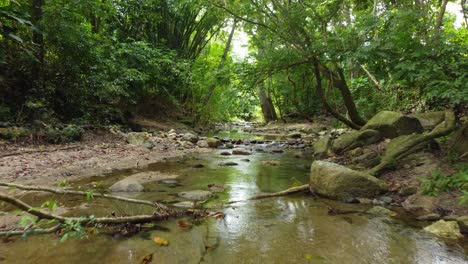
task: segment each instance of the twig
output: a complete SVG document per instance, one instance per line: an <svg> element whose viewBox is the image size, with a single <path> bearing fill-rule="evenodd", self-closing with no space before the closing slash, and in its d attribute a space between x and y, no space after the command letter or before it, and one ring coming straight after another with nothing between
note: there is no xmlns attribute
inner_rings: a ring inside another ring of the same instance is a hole
<svg viewBox="0 0 468 264"><path fill-rule="evenodd" d="M16 230L0 231L0 236L13 236L22 235L26 233L36 235L45 234L54 233L59 230L60 230L61 226L62 225L57 225L50 228L44 229L34 229Z"/></svg>

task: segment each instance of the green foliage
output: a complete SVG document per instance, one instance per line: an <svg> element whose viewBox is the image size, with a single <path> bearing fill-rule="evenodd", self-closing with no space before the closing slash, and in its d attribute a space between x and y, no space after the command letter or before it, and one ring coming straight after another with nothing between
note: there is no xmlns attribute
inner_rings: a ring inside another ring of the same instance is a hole
<svg viewBox="0 0 468 264"><path fill-rule="evenodd" d="M453 190L460 190L463 194L459 204L466 204L468 192L468 165L464 164L456 166L458 171L450 176L445 175L439 170L435 171L432 175L424 179L421 186L425 194L432 196L436 196L444 192L449 192Z"/></svg>
<svg viewBox="0 0 468 264"><path fill-rule="evenodd" d="M91 216L88 218L80 217L79 219L75 220L71 219L67 219L63 224L63 225L62 229L64 233L61 239L60 238L60 242L64 242L69 238L77 239L81 239L88 238L88 232L87 234L86 229L82 224L82 222L86 220L87 221L91 224L92 224L92 220L95 216Z"/></svg>

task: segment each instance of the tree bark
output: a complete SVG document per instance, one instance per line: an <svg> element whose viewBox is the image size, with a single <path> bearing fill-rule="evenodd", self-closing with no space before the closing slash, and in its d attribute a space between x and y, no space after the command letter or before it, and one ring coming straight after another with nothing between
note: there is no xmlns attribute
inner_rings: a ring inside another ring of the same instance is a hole
<svg viewBox="0 0 468 264"><path fill-rule="evenodd" d="M324 94L322 84L322 79L320 73L319 65L318 62L314 62L314 72L317 85L317 95L320 99L324 107L330 114L343 123L348 126L354 129L359 129L362 127L349 120L341 115L329 105L327 99Z"/></svg>
<svg viewBox="0 0 468 264"><path fill-rule="evenodd" d="M262 111L265 122L267 122L274 121L278 119L277 116L271 97L268 91L265 88L263 80L262 82L258 84L257 89L257 91L259 98Z"/></svg>
<svg viewBox="0 0 468 264"><path fill-rule="evenodd" d="M35 55L38 61L33 64L32 75L33 73L34 86L36 90L35 92L37 93L41 90L42 86L43 69L44 57L44 43L43 34L33 29L32 34L32 40L36 50ZM32 0L32 8L31 21L33 25L38 26L42 20L43 14L43 8L44 0Z"/></svg>
<svg viewBox="0 0 468 264"><path fill-rule="evenodd" d="M448 0L443 0L436 23L435 27L436 33L437 34L439 33L442 26L443 19L446 9L447 3L448 5Z"/></svg>

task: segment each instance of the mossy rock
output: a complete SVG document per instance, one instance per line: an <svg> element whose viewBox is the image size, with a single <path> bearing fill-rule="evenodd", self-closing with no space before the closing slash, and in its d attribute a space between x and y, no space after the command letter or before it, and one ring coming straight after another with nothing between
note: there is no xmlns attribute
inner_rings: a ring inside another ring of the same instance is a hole
<svg viewBox="0 0 468 264"><path fill-rule="evenodd" d="M354 170L335 163L323 161L314 161L311 166L310 183L311 188L320 195L330 198L341 200L358 197L367 198L372 198L381 193L388 190L388 186L382 181L364 172Z"/></svg>
<svg viewBox="0 0 468 264"><path fill-rule="evenodd" d="M390 111L381 111L369 120L367 124L360 131L371 129L379 131L383 137L390 138L394 138L403 135L407 135L415 133L419 133L423 132L423 128L421 124L417 118L403 115L399 113Z"/></svg>
<svg viewBox="0 0 468 264"><path fill-rule="evenodd" d="M216 148L223 145L223 144L219 139L213 138L207 138L206 141L207 145L211 148Z"/></svg>
<svg viewBox="0 0 468 264"><path fill-rule="evenodd" d="M314 156L315 158L322 159L327 157L328 155L329 149L331 145L331 137L329 136L325 136L313 144Z"/></svg>
<svg viewBox="0 0 468 264"><path fill-rule="evenodd" d="M336 139L333 143L332 150L336 153L340 153L351 150L378 142L381 138L381 134L378 130L367 129L366 130L356 131L349 132L342 135Z"/></svg>
<svg viewBox="0 0 468 264"><path fill-rule="evenodd" d="M439 111L435 112L432 112L418 113L410 115L408 116L412 117L417 118L420 122L424 130L430 130L434 129L437 125L443 122L445 118L445 112L443 111Z"/></svg>

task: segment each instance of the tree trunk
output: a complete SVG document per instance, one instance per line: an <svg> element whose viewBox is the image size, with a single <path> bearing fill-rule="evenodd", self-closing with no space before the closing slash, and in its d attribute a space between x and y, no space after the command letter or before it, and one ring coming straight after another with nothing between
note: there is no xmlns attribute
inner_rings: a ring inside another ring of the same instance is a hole
<svg viewBox="0 0 468 264"><path fill-rule="evenodd" d="M41 89L42 85L41 86L42 80L42 65L44 61L44 45L43 34L37 31L33 31L32 36L32 40L35 46L35 51L36 49L35 55L38 61L34 63L32 71L34 83L35 88L37 93ZM42 19L43 14L42 10L43 4L43 0L32 0L32 10L31 21L35 26L39 25Z"/></svg>
<svg viewBox="0 0 468 264"><path fill-rule="evenodd" d="M258 94L262 111L264 118L265 122L267 122L274 121L278 119L276 114L272 100L270 95L268 91L265 90L264 82L262 80L262 82L258 84L257 89Z"/></svg>
<svg viewBox="0 0 468 264"><path fill-rule="evenodd" d="M440 30L442 26L443 19L446 9L447 3L448 5L448 0L443 0L436 23L435 30L436 30L436 34L439 34Z"/></svg>
<svg viewBox="0 0 468 264"><path fill-rule="evenodd" d="M361 127L360 125L356 124L351 120L351 121L341 115L329 105L323 91L321 75L320 74L320 69L319 64L318 62L314 62L314 72L317 84L317 95L320 99L324 107L330 114L343 123L350 127L354 129L360 129Z"/></svg>

